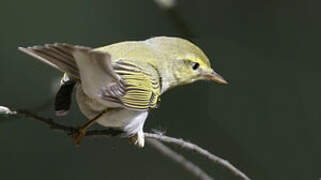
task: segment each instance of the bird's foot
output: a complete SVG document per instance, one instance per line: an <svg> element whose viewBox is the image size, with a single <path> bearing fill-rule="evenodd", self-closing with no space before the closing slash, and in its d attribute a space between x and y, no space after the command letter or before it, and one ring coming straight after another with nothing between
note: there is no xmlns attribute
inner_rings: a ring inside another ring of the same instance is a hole
<svg viewBox="0 0 321 180"><path fill-rule="evenodd" d="M86 129L84 128L79 128L78 131L72 134L72 138L73 142L77 145L79 145L80 141L82 140L86 133Z"/></svg>
<svg viewBox="0 0 321 180"><path fill-rule="evenodd" d="M97 120L98 119L102 116L107 112L107 109L106 109L103 111L95 117L86 123L78 129L78 132L72 134L72 138L75 144L78 145L79 145L80 142L86 134L87 129L94 124Z"/></svg>
<svg viewBox="0 0 321 180"><path fill-rule="evenodd" d="M142 148L144 147L145 141L144 132L142 131L140 131L134 135L130 137L129 136L129 140L132 144L133 142L137 147Z"/></svg>

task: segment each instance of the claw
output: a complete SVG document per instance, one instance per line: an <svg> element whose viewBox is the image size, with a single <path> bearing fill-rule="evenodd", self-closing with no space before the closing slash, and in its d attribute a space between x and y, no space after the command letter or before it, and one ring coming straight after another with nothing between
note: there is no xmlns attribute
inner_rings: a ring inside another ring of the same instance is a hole
<svg viewBox="0 0 321 180"><path fill-rule="evenodd" d="M77 133L72 134L72 138L73 142L77 145L79 145L81 140L82 140L86 133L86 129L80 128Z"/></svg>
<svg viewBox="0 0 321 180"><path fill-rule="evenodd" d="M137 134L134 135L129 137L128 139L130 143L134 143L134 145L137 140Z"/></svg>

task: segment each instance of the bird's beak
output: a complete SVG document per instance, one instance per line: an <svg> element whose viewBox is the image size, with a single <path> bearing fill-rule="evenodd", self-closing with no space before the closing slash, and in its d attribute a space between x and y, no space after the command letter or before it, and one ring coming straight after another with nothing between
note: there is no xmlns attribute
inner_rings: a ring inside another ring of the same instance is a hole
<svg viewBox="0 0 321 180"><path fill-rule="evenodd" d="M228 83L222 76L217 73L213 71L212 73L206 74L205 73L205 78L212 81L216 82L220 84L228 84Z"/></svg>

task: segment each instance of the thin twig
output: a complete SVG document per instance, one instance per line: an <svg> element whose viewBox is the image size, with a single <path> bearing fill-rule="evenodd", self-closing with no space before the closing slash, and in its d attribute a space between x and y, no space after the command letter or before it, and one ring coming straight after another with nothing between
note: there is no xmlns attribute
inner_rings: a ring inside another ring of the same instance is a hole
<svg viewBox="0 0 321 180"><path fill-rule="evenodd" d="M13 116L29 118L36 120L37 120L48 125L50 129L61 131L67 134L67 135L71 135L75 133L78 133L78 128L76 127L64 125L56 122L53 119L49 118L42 117L28 111L24 110L13 110L6 107L0 106L0 114L4 114ZM123 133L123 131L118 130L110 128L106 128L108 129L100 130L91 130L86 132L85 136L96 136L101 135L113 137L116 136L121 136Z"/></svg>
<svg viewBox="0 0 321 180"><path fill-rule="evenodd" d="M245 180L251 180L247 176L227 161L211 153L195 144L179 139L163 135L150 133L145 133L145 139L155 139L164 142L174 144L186 149L194 151L207 158L213 162L222 166L230 170L231 172ZM0 114L12 116L32 118L32 119L37 120L46 124L52 129L59 130L70 135L78 132L78 128L70 126L63 125L56 122L49 118L45 118L24 110L12 110L6 107L0 106ZM116 130L111 128L110 129L100 130L91 130L86 132L86 136L103 136L112 137L117 136L122 137L124 132L120 130Z"/></svg>
<svg viewBox="0 0 321 180"><path fill-rule="evenodd" d="M54 120L50 118L45 118L37 115L28 111L24 110L15 110L13 115L20 117L32 118L33 119L37 120L46 124L50 127L49 128L56 130L58 130L68 133L66 134L70 134L76 132L77 132L77 128L70 126L63 125L58 123L54 122Z"/></svg>
<svg viewBox="0 0 321 180"><path fill-rule="evenodd" d="M191 150L198 153L203 156L204 156L215 163L223 166L230 170L231 172L245 180L251 180L247 176L230 163L228 161L221 158L212 154L208 151L202 148L195 144L185 141L184 140L166 136L164 135L155 134L149 133L145 133L145 137L148 138L160 140L160 141L175 144L180 146L183 148Z"/></svg>
<svg viewBox="0 0 321 180"><path fill-rule="evenodd" d="M181 165L187 170L189 171L197 177L202 180L214 180L209 175L200 168L187 159L181 155L177 153L162 143L155 139L147 139L147 142L156 149L164 155L170 158L176 162Z"/></svg>

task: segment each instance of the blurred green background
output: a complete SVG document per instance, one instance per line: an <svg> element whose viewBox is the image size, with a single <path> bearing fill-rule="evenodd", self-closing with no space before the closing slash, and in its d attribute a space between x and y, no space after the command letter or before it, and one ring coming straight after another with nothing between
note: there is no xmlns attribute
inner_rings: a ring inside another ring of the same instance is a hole
<svg viewBox="0 0 321 180"><path fill-rule="evenodd" d="M254 180L282 180L286 179L315 180L321 178L320 104L321 96L320 44L321 40L320 2L312 0L299 1L293 0L265 0L186 1L180 0L176 10L196 37L190 38L203 49L210 58L216 70L231 83L225 87L209 82L200 82L171 90L163 95L160 109L152 112L146 123L145 130L158 129L164 130L170 136L183 137L230 161ZM37 60L18 51L17 47L56 42L65 42L95 47L126 40L140 40L159 35L182 36L181 32L172 22L167 13L151 0L112 0L82 1L0 0L0 104L18 108L27 108L44 116L53 117L60 122L68 124L79 124L85 120L74 103L71 115L61 118L54 117L52 102L61 73ZM85 180L120 179L195 179L182 168L157 152L149 146L140 151L124 139L86 138L78 149L65 134L49 130L47 126L33 120L25 119L9 119L1 118L0 123L0 179L68 180L73 179ZM224 168L213 164L195 154L174 148L202 167L216 179L239 179Z"/></svg>

